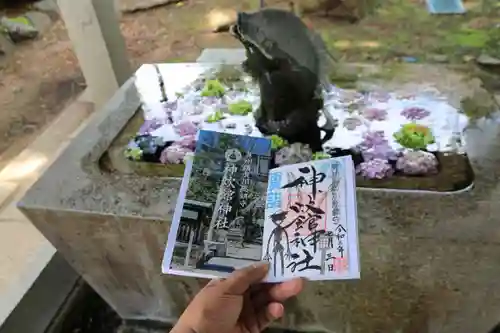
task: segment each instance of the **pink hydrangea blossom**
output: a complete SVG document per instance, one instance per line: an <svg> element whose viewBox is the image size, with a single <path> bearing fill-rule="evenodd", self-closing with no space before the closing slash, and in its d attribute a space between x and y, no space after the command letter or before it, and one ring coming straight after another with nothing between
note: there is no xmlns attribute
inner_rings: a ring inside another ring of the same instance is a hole
<svg viewBox="0 0 500 333"><path fill-rule="evenodd" d="M389 164L387 160L379 159L374 159L369 161L363 162L357 166L356 170L358 174L365 178L372 179L382 179L387 178L393 175L394 171L390 164Z"/></svg>
<svg viewBox="0 0 500 333"><path fill-rule="evenodd" d="M193 151L189 149L176 144L172 144L172 145L164 149L161 154L160 159L161 163L166 164L179 164L183 163L185 156L189 153Z"/></svg>
<svg viewBox="0 0 500 333"><path fill-rule="evenodd" d="M175 131L182 137L186 136L195 135L197 135L196 134L198 130L197 126L192 122L190 121L184 121L174 126Z"/></svg>
<svg viewBox="0 0 500 333"><path fill-rule="evenodd" d="M196 144L196 136L194 135L189 135L185 136L181 139L175 142L174 141L174 145L178 145L182 147L187 148L193 151L194 151Z"/></svg>
<svg viewBox="0 0 500 333"><path fill-rule="evenodd" d="M432 153L421 151L408 151L398 158L396 165L396 169L402 172L407 175L427 175L436 174L438 171L438 161L436 157Z"/></svg>

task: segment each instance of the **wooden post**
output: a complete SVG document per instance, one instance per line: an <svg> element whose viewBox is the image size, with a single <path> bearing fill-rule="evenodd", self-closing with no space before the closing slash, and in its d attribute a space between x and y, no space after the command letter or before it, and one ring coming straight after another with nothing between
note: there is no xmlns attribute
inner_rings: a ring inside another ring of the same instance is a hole
<svg viewBox="0 0 500 333"><path fill-rule="evenodd" d="M113 0L57 0L61 15L64 22L89 90L92 102L99 108L105 104L113 95L116 91L132 74L131 68L129 63L124 40L119 29L119 24Z"/></svg>

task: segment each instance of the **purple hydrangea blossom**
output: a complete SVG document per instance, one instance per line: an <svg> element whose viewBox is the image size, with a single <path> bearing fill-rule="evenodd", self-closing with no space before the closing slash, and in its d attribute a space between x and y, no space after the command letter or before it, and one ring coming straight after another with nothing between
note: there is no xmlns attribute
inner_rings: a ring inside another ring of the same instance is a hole
<svg viewBox="0 0 500 333"><path fill-rule="evenodd" d="M135 149L139 148L140 150L140 148L136 141L135 140L131 140L127 145L127 149Z"/></svg>
<svg viewBox="0 0 500 333"><path fill-rule="evenodd" d="M174 125L174 128L177 133L178 134L182 137L187 136L196 135L196 134L198 130L197 126L192 122L190 121L183 121L176 125Z"/></svg>
<svg viewBox="0 0 500 333"><path fill-rule="evenodd" d="M387 161L390 160L396 160L398 157L398 153L388 144L390 143L382 143L384 144L375 145L370 148L361 151L364 161L367 161L375 159L382 159Z"/></svg>
<svg viewBox="0 0 500 333"><path fill-rule="evenodd" d="M157 119L151 119L149 120L145 120L143 124L138 131L139 135L149 134L155 130L163 126L163 123Z"/></svg>
<svg viewBox="0 0 500 333"><path fill-rule="evenodd" d="M380 121L382 121L386 119L388 114L386 110L377 108L368 108L363 111L363 116L367 119L371 121L375 120Z"/></svg>
<svg viewBox="0 0 500 333"><path fill-rule="evenodd" d="M379 102L386 102L390 99L390 95L386 92L370 92L369 95L368 94L370 100L373 100Z"/></svg>
<svg viewBox="0 0 500 333"><path fill-rule="evenodd" d="M367 150L376 146L388 144L388 140L385 138L385 134L384 131L368 131L363 134L363 140L359 145L359 149L360 147L361 151Z"/></svg>
<svg viewBox="0 0 500 333"><path fill-rule="evenodd" d="M425 109L417 107L412 107L404 109L400 114L410 120L420 120L430 115L429 111Z"/></svg>
<svg viewBox="0 0 500 333"><path fill-rule="evenodd" d="M356 129L358 126L362 125L362 123L361 119L353 117L349 117L344 120L343 125L346 129L351 131Z"/></svg>
<svg viewBox="0 0 500 333"><path fill-rule="evenodd" d="M161 163L166 164L179 164L183 163L184 159L187 154L192 152L192 150L181 146L177 144L172 144L172 145L164 149L161 154L160 159Z"/></svg>
<svg viewBox="0 0 500 333"><path fill-rule="evenodd" d="M178 100L173 100L175 101L169 102L164 103L164 107L166 111L172 112L177 110L178 104Z"/></svg>
<svg viewBox="0 0 500 333"><path fill-rule="evenodd" d="M436 157L432 153L421 151L408 151L398 158L396 165L396 169L402 172L407 175L427 175L436 174L438 171L438 162Z"/></svg>
<svg viewBox="0 0 500 333"><path fill-rule="evenodd" d="M219 102L219 98L218 97L210 96L206 96L208 97L203 97L201 101L204 105L211 106L217 104Z"/></svg>
<svg viewBox="0 0 500 333"><path fill-rule="evenodd" d="M167 123L172 123L173 115L177 110L178 108L178 101L176 100L172 102L167 102L163 103L163 107L165 112L166 120Z"/></svg>
<svg viewBox="0 0 500 333"><path fill-rule="evenodd" d="M358 174L365 178L372 179L382 179L387 178L393 175L394 171L390 165L387 160L379 159L374 159L369 161L363 162L357 166L356 170Z"/></svg>

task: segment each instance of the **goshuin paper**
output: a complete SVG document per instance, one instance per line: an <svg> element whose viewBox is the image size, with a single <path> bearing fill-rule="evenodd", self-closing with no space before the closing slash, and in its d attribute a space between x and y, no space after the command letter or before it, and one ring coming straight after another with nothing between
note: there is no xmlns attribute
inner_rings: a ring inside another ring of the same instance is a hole
<svg viewBox="0 0 500 333"><path fill-rule="evenodd" d="M198 137L194 158L186 164L186 169L168 239L163 265L163 273L205 277L223 277L236 269L261 261L262 241L264 224L265 196L271 156L271 144L270 139L201 130Z"/></svg>
<svg viewBox="0 0 500 333"><path fill-rule="evenodd" d="M269 176L266 202L263 249L263 259L270 262L271 268L268 281L280 281L296 277L306 277L313 280L344 279L354 279L360 277L358 249L358 236L353 162L350 156L325 160L320 160L286 166L271 170Z"/></svg>

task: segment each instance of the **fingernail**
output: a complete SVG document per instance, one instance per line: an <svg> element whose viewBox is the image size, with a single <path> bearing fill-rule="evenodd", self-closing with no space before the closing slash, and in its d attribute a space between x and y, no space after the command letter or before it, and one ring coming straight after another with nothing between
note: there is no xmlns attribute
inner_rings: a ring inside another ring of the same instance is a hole
<svg viewBox="0 0 500 333"><path fill-rule="evenodd" d="M256 264L255 263L255 267L261 269L266 269L266 271L269 267L269 262L267 261L262 261L260 262Z"/></svg>

